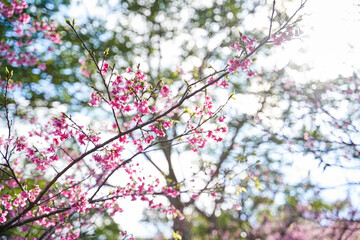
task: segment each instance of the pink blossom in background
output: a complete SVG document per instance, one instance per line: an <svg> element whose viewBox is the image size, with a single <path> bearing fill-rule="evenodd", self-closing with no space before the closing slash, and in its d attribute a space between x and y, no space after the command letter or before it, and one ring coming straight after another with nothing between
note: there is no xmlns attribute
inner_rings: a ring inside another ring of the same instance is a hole
<svg viewBox="0 0 360 240"><path fill-rule="evenodd" d="M81 68L80 71L80 73L86 77L89 77L90 75L90 73L85 69Z"/></svg>
<svg viewBox="0 0 360 240"><path fill-rule="evenodd" d="M85 65L85 61L83 59L79 59L78 61L81 65Z"/></svg>
<svg viewBox="0 0 360 240"><path fill-rule="evenodd" d="M236 210L241 210L242 209L240 205L241 204L236 204L232 207Z"/></svg>
<svg viewBox="0 0 360 240"><path fill-rule="evenodd" d="M18 20L20 23L25 24L29 23L31 18L30 16L24 13L24 14L21 15Z"/></svg>
<svg viewBox="0 0 360 240"><path fill-rule="evenodd" d="M46 69L46 64L45 63L41 63L38 67L38 69L42 70L43 71L47 70Z"/></svg>

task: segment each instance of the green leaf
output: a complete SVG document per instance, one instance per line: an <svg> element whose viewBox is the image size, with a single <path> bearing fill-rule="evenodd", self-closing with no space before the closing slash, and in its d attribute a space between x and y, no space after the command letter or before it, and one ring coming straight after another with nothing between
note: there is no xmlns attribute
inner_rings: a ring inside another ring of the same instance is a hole
<svg viewBox="0 0 360 240"><path fill-rule="evenodd" d="M243 192L247 193L245 192L247 192L246 188L238 185L237 187L237 191L236 194L239 195Z"/></svg>
<svg viewBox="0 0 360 240"><path fill-rule="evenodd" d="M230 94L229 99L231 99L236 100L234 96L235 94L235 90Z"/></svg>
<svg viewBox="0 0 360 240"><path fill-rule="evenodd" d="M65 22L70 26L72 26L71 23L69 19L65 19Z"/></svg>
<svg viewBox="0 0 360 240"><path fill-rule="evenodd" d="M104 52L104 56L107 56L109 52L109 48L107 48Z"/></svg>
<svg viewBox="0 0 360 240"><path fill-rule="evenodd" d="M182 240L182 236L177 232L179 231L175 232L173 230L173 238L175 239Z"/></svg>

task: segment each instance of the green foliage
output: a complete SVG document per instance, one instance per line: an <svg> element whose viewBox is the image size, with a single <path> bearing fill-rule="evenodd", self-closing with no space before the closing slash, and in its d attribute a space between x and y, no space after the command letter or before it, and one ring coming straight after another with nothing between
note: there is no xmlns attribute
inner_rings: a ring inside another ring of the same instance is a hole
<svg viewBox="0 0 360 240"><path fill-rule="evenodd" d="M177 240L182 240L182 236L177 232L179 231L175 232L173 230L173 238Z"/></svg>

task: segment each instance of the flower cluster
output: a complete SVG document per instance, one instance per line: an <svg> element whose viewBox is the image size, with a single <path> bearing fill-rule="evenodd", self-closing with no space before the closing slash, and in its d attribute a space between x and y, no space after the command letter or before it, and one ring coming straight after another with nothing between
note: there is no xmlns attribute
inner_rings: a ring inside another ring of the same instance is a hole
<svg viewBox="0 0 360 240"><path fill-rule="evenodd" d="M4 4L3 0L1 0L0 3L0 14L7 18L10 18L14 16L14 14L19 15L20 15L20 18L24 19L28 19L28 15L24 14L22 14L24 10L28 8L28 4L24 1L13 1L8 5ZM23 19L22 21L24 21Z"/></svg>
<svg viewBox="0 0 360 240"><path fill-rule="evenodd" d="M296 29L295 31L293 26L287 26L284 32L277 34L272 34L270 38L274 43L275 46L279 46L283 44L284 42L289 41L295 36L297 36L301 33L297 30Z"/></svg>
<svg viewBox="0 0 360 240"><path fill-rule="evenodd" d="M253 62L252 60L248 58L247 53L251 53L256 50L255 49L255 45L257 41L256 39L252 39L248 37L245 35L241 35L241 37L239 41L237 41L230 45L231 48L237 52L240 52L240 56L237 57L233 59L228 60L228 64L229 66L228 71L231 73L236 71L240 69L245 72L248 71L248 72L247 76L250 77L254 76L254 72L250 71L249 68ZM241 59L241 55L244 54L245 52L245 57Z"/></svg>
<svg viewBox="0 0 360 240"><path fill-rule="evenodd" d="M9 194L3 194L0 199L1 199L1 204L0 206L4 206L3 207L5 211L4 211L0 209L0 223L3 223L7 221L7 216L9 217L13 217L16 212L20 210L25 208L27 204L27 201L34 201L41 191L38 185L36 185L34 189L31 189L28 193L27 191L23 191L13 196ZM1 187L0 189L4 187L3 185L0 185Z"/></svg>
<svg viewBox="0 0 360 240"><path fill-rule="evenodd" d="M83 193L82 192L79 186L76 186L62 192L60 193L65 197L66 197L70 204L72 209L77 212L81 213L88 212L89 206L89 204L87 200L87 192Z"/></svg>
<svg viewBox="0 0 360 240"><path fill-rule="evenodd" d="M37 34L41 32L44 36L44 38L49 39L52 43L61 44L62 42L59 34L55 32L56 25L53 23L49 23L31 20L31 16L24 12L28 8L28 4L24 1L17 1L13 0L9 6L2 1L0 1L0 16L3 20L11 22L12 30L16 38L11 40L10 38L6 41L2 40L0 43L0 67L3 60L10 65L17 66L36 66L40 60L36 49L28 48L33 45ZM38 69L44 71L46 67L45 63L39 63Z"/></svg>

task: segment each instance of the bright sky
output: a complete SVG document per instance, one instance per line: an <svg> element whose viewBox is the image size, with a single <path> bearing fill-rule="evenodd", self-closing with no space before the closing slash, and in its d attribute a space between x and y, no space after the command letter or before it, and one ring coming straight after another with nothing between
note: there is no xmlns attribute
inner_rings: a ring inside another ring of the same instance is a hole
<svg viewBox="0 0 360 240"><path fill-rule="evenodd" d="M308 79L314 79L325 80L329 78L334 78L340 74L347 76L352 75L353 71L360 68L360 10L359 1L355 0L338 1L336 0L309 0L303 10L306 14L300 24L304 26L302 30L305 36L302 41L294 41L291 45L293 48L290 53L286 49L287 54L296 58L299 63L310 64L313 70L303 75ZM299 47L303 48L305 52L299 53Z"/></svg>

